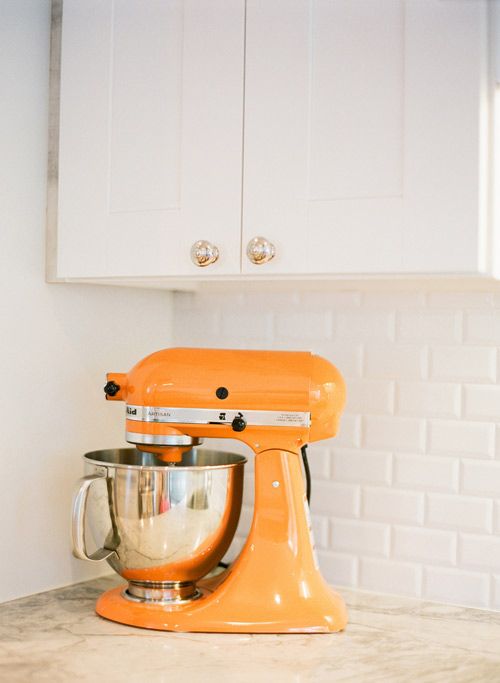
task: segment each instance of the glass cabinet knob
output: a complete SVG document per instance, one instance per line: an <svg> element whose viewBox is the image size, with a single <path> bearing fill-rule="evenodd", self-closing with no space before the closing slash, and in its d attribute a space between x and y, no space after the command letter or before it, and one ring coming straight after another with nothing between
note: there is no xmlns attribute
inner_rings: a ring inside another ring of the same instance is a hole
<svg viewBox="0 0 500 683"><path fill-rule="evenodd" d="M262 237L255 237L248 243L246 252L249 260L256 265L261 265L266 263L273 259L275 255L275 246L268 240Z"/></svg>
<svg viewBox="0 0 500 683"><path fill-rule="evenodd" d="M191 259L194 264L199 267L205 267L216 262L219 257L219 251L217 247L211 243L205 240L196 241L191 248Z"/></svg>

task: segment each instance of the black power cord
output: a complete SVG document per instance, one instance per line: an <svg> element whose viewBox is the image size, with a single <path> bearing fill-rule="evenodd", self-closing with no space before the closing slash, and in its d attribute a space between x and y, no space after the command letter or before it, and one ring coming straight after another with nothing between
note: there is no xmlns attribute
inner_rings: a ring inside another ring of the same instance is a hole
<svg viewBox="0 0 500 683"><path fill-rule="evenodd" d="M311 477L309 465L307 455L307 445L301 446L301 452L304 470L306 482L306 495L308 504L310 504L311 492Z"/></svg>

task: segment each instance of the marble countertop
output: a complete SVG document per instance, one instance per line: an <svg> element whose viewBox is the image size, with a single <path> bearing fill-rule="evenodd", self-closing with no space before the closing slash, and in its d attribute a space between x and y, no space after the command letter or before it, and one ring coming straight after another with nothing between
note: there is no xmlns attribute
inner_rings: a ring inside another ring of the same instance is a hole
<svg viewBox="0 0 500 683"><path fill-rule="evenodd" d="M93 607L99 592L118 584L114 576L32 596L0 605L0 681L15 683L31 681L96 681L211 683L218 681L292 683L316 683L344 681L370 681L478 683L500 681L500 614L478 610L344 590L343 594L349 606L350 622L345 632L337 634L288 635L184 634L141 630L107 621L95 615Z"/></svg>

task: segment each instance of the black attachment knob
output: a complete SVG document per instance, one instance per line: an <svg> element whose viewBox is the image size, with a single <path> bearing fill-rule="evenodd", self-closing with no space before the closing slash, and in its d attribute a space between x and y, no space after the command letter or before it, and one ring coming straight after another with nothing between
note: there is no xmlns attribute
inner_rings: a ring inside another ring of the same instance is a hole
<svg viewBox="0 0 500 683"><path fill-rule="evenodd" d="M238 415L233 419L232 423L232 427L233 431L237 432L241 432L246 428L247 424L247 423L242 414L243 413L238 413Z"/></svg>
<svg viewBox="0 0 500 683"><path fill-rule="evenodd" d="M223 400L227 398L229 394L228 389L225 387L221 386L216 389L216 397L221 400Z"/></svg>
<svg viewBox="0 0 500 683"><path fill-rule="evenodd" d="M120 386L113 381L111 380L112 381L108 381L104 387L104 391L106 395L113 397L114 396L119 392L120 388Z"/></svg>

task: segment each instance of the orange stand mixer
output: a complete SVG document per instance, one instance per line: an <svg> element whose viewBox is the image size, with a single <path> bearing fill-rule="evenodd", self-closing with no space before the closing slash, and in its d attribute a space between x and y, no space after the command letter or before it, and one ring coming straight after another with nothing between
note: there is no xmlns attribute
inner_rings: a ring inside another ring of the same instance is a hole
<svg viewBox="0 0 500 683"><path fill-rule="evenodd" d="M345 386L339 371L326 360L306 352L257 351L175 348L156 352L139 362L128 374L109 373L105 390L107 400L126 401L126 439L138 449L164 461L174 470L181 469L187 451L203 437L239 439L255 452L255 498L253 522L243 549L232 565L218 575L198 581L196 599L164 601L129 600L122 588L112 589L99 598L96 608L98 614L110 620L140 627L171 631L260 633L327 632L343 630L348 620L343 599L328 586L319 571L313 543L300 456L301 446L335 436L345 400ZM237 509L225 547L231 542L239 514Z"/></svg>

